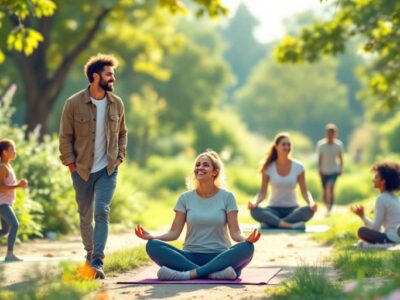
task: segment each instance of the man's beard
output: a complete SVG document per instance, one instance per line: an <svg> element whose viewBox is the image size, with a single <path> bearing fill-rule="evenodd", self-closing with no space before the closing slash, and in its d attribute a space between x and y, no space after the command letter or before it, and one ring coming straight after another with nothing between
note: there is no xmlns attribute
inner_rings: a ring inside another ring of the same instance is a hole
<svg viewBox="0 0 400 300"><path fill-rule="evenodd" d="M100 87L105 91L111 91L109 92L113 91L113 87L111 84L111 86L107 83L114 82L112 81L105 82L102 78L99 84Z"/></svg>

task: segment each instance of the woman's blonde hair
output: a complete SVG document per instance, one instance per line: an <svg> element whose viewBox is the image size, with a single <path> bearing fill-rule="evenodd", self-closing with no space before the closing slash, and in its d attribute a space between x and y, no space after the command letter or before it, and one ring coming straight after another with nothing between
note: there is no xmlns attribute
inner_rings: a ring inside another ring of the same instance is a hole
<svg viewBox="0 0 400 300"><path fill-rule="evenodd" d="M206 150L206 151L198 155L195 160L194 163L195 164L199 158L206 156L210 160L214 170L215 170L219 173L215 176L214 182L214 185L219 188L225 187L226 181L225 173L224 172L223 163L216 151L210 150ZM186 182L187 189L190 190L198 188L199 184L199 183L195 176L194 171L192 171L190 175L187 177Z"/></svg>

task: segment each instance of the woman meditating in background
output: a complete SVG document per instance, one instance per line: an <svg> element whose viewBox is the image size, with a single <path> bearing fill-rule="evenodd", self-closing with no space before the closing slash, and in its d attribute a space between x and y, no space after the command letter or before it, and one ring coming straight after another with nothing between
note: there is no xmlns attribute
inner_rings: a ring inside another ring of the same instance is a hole
<svg viewBox="0 0 400 300"><path fill-rule="evenodd" d="M261 223L261 227L266 227L296 229L305 229L305 222L309 221L317 210L317 206L307 189L305 178L305 170L303 165L298 161L290 157L291 147L291 141L288 133L281 133L276 136L273 144L269 150L259 170L262 176L261 188L254 201L248 204L252 217L257 221ZM297 184L299 184L302 196L308 205L304 207L299 207L295 191ZM265 199L269 184L271 187L271 193L268 206L264 208L258 206Z"/></svg>
<svg viewBox="0 0 400 300"><path fill-rule="evenodd" d="M393 192L400 190L400 165L393 162L383 162L375 164L371 169L374 173L373 186L381 192L375 201L374 220L370 220L365 215L363 204L351 206L351 211L360 217L366 226L360 227L358 231L358 237L363 241L374 244L393 243L399 243L400 241L399 231L400 217L400 200ZM383 232L381 229L383 226Z"/></svg>
<svg viewBox="0 0 400 300"><path fill-rule="evenodd" d="M260 233L255 230L246 238L242 235L238 223L238 210L236 200L232 193L223 188L224 176L222 162L215 151L206 151L196 158L193 172L188 184L189 190L180 196L174 209L175 217L168 232L157 236L153 236L139 225L135 227L135 232L138 237L147 240L146 250L151 259L161 267L156 275L161 280L186 280L199 278L224 279L233 280L240 276L242 269L249 264L253 256L254 250L253 244L260 238ZM187 228L183 251L165 242L178 240L186 222ZM231 238L238 243L232 247L228 235L228 229Z"/></svg>

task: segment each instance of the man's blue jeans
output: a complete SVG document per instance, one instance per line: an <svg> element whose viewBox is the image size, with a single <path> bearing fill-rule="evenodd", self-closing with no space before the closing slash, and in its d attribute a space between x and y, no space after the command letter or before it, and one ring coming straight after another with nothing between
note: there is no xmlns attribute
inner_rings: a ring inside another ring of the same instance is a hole
<svg viewBox="0 0 400 300"><path fill-rule="evenodd" d="M80 219L80 230L85 250L92 253L92 261L96 259L103 259L105 246L107 240L108 232L110 206L116 186L117 178L117 169L110 175L108 175L106 167L101 170L91 174L87 182L82 179L76 171L71 174L77 202ZM93 217L93 209L95 222L94 231L92 225Z"/></svg>

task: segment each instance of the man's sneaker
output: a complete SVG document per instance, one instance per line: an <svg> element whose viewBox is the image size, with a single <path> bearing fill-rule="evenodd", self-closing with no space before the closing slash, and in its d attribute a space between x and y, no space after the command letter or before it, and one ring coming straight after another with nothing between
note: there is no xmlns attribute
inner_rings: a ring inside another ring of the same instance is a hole
<svg viewBox="0 0 400 300"><path fill-rule="evenodd" d="M88 253L85 255L85 265L90 266L91 262L92 254L90 252L86 252Z"/></svg>
<svg viewBox="0 0 400 300"><path fill-rule="evenodd" d="M7 256L6 254L4 261L7 262L17 262L24 261L13 254L8 254Z"/></svg>
<svg viewBox="0 0 400 300"><path fill-rule="evenodd" d="M105 277L105 274L103 268L103 263L101 259L96 259L92 261L91 265L92 269L95 271L95 278L102 279L106 278Z"/></svg>

